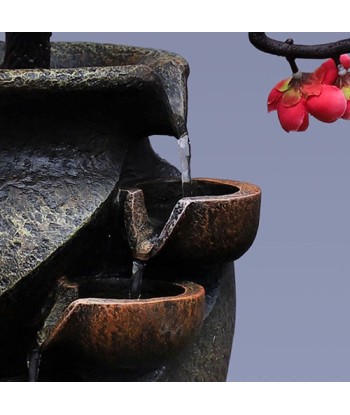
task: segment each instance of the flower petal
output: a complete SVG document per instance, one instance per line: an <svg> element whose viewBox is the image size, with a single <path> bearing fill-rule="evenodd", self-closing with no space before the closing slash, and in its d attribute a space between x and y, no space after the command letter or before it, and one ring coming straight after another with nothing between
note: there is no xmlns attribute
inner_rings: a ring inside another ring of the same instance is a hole
<svg viewBox="0 0 350 415"><path fill-rule="evenodd" d="M270 112L277 109L277 105L281 99L283 94L275 88L273 88L270 93L268 97L268 102L267 100L268 108L268 112Z"/></svg>
<svg viewBox="0 0 350 415"><path fill-rule="evenodd" d="M308 115L305 106L305 102L302 98L296 105L287 107L282 104L282 101L278 106L277 111L279 120L282 127L286 132L293 131L302 131L301 128L306 129L308 125Z"/></svg>
<svg viewBox="0 0 350 415"><path fill-rule="evenodd" d="M334 86L328 85L323 85L322 93L318 96L313 96L309 97L306 101L306 107L310 114L319 120L324 122L329 123L333 122L342 117L345 112L347 106L347 102L344 95L341 90Z"/></svg>
<svg viewBox="0 0 350 415"><path fill-rule="evenodd" d="M268 107L268 112L270 112L276 110L278 104L281 99L284 92L288 91L290 82L292 78L288 78L277 83L271 91L268 97L268 103L267 101Z"/></svg>
<svg viewBox="0 0 350 415"><path fill-rule="evenodd" d="M290 82L292 79L293 78L290 78L283 80L277 83L274 88L281 92L284 92L288 90Z"/></svg>
<svg viewBox="0 0 350 415"><path fill-rule="evenodd" d="M306 98L310 96L316 95L316 96L320 95L320 94L322 90L322 84L309 82L311 83L305 83L301 84L300 89L303 94Z"/></svg>
<svg viewBox="0 0 350 415"><path fill-rule="evenodd" d="M297 89L293 88L291 88L283 94L282 100L282 104L286 107L288 107L296 105L300 100L302 96L301 92Z"/></svg>
<svg viewBox="0 0 350 415"><path fill-rule="evenodd" d="M304 119L301 125L297 131L300 132L304 131L308 128L309 124L309 115L307 111L305 111L305 114Z"/></svg>
<svg viewBox="0 0 350 415"><path fill-rule="evenodd" d="M338 76L338 70L333 60L334 59L329 59L323 63L320 67L315 70L311 76L311 77L315 83L319 83L331 85L334 84L334 83Z"/></svg>
<svg viewBox="0 0 350 415"><path fill-rule="evenodd" d="M347 101L347 107L344 114L343 114L342 118L348 120L350 120L350 101Z"/></svg>

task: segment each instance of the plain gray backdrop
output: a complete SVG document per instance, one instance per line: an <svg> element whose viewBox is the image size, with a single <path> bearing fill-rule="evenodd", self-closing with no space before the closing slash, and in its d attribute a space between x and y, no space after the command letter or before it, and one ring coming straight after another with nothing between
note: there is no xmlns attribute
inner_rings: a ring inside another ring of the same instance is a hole
<svg viewBox="0 0 350 415"><path fill-rule="evenodd" d="M236 327L228 379L230 381L350 381L350 300L350 232L350 198L349 189L350 167L350 122L342 120L332 124L324 124L311 117L309 129L303 133L285 133L280 126L275 113L267 114L266 99L273 85L290 75L289 65L284 59L262 53L251 46L246 33L54 33L52 40L90 41L125 44L164 49L181 54L190 63L188 124L192 145L192 171L194 177L212 177L233 179L252 182L260 186L263 193L260 228L253 247L236 263L237 305ZM349 33L276 33L272 35L281 41L293 36L295 43L322 43L349 37ZM153 137L152 141L157 153L179 167L176 139L168 137ZM320 61L298 61L301 70L312 71Z"/></svg>

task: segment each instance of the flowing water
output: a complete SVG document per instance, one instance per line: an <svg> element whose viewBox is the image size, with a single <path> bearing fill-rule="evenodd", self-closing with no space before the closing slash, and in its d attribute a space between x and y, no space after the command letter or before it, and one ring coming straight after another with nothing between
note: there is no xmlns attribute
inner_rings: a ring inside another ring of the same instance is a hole
<svg viewBox="0 0 350 415"><path fill-rule="evenodd" d="M29 352L28 353L27 362L28 374L28 378L29 382L35 382L38 380L41 357L41 354L39 346L38 346L34 348Z"/></svg>
<svg viewBox="0 0 350 415"><path fill-rule="evenodd" d="M183 197L191 196L191 164L190 166L191 160L191 146L188 133L187 132L181 136L178 140L181 167L182 175L181 180L182 178L182 189Z"/></svg>
<svg viewBox="0 0 350 415"><path fill-rule="evenodd" d="M182 185L182 191L183 197L191 196L191 168L190 164L191 160L191 146L188 133L186 131L178 140L179 152L181 165L182 177L181 175ZM138 260L134 260L132 267L132 284L130 292L130 299L139 299L141 296L142 285L142 281L144 269L146 264L143 262Z"/></svg>
<svg viewBox="0 0 350 415"><path fill-rule="evenodd" d="M132 299L137 299L141 297L142 280L143 276L144 269L146 264L143 262L138 260L134 260L133 262L132 271L132 284L131 288L130 297Z"/></svg>

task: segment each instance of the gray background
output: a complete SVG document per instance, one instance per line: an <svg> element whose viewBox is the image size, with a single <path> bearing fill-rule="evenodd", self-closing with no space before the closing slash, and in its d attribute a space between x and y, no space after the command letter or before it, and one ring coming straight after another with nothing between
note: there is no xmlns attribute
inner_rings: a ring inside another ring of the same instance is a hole
<svg viewBox="0 0 350 415"><path fill-rule="evenodd" d="M233 381L350 381L350 338L349 321L350 269L349 256L350 204L349 185L350 123L342 120L334 124L323 124L311 117L308 132L287 134L280 128L276 113L267 114L266 105L267 94L276 82L289 76L289 66L284 59L261 53L251 46L245 33L54 33L53 40L79 40L127 44L171 50L184 56L190 64L191 72L189 83L189 129L193 152L192 172L194 177L213 177L234 179L252 182L262 187L263 195L260 228L253 247L236 263L237 299L237 322L228 380ZM273 36L281 40L292 36L296 43L322 43L349 37L349 33L278 33ZM179 166L176 139L167 137L153 137L152 142L160 155ZM321 62L315 61L298 61L302 70L312 70Z"/></svg>

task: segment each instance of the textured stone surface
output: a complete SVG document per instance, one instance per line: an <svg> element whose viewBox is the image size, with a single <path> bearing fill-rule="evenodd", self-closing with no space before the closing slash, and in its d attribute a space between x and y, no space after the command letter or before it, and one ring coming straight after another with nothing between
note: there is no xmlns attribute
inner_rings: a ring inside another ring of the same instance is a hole
<svg viewBox="0 0 350 415"><path fill-rule="evenodd" d="M91 216L108 197L114 188L117 181L122 160L129 142L120 135L118 144L113 136L118 130L111 125L111 131L103 133L102 128L88 121L60 125L56 119L44 126L38 131L33 118L25 126L22 119L12 127L4 120L0 121L1 146L0 151L0 215L2 219L0 225L0 295L37 267L89 220ZM75 137L71 131L78 127L81 137ZM19 123L23 129L21 136L14 138L18 131Z"/></svg>
<svg viewBox="0 0 350 415"><path fill-rule="evenodd" d="M47 317L49 322L55 307L56 281L64 275L77 284L82 278L129 277L131 269L131 253L125 238L123 212L119 198L119 186L132 186L144 180L179 178L178 171L156 155L150 147L147 134L181 135L186 130L188 65L180 56L159 51L112 45L78 44L52 44L52 69L0 71L0 326L1 337L0 352L3 362L0 368L0 377L15 376L26 371L26 355ZM111 380L167 381L176 380L225 380L232 342L234 317L234 285L232 265L222 264L194 265L190 258L169 264L158 260L157 256L146 266L145 277L175 281L185 280L197 282L205 288L205 322L196 343L173 356L173 364L151 370L101 371L98 365L90 367L85 373L73 373L68 366L63 380ZM44 355L43 380L53 380L58 372L45 371L45 361L50 368L49 354ZM72 357L68 349L55 364L64 371L66 362ZM4 44L0 42L0 60L3 55ZM141 321L140 329L147 329Z"/></svg>
<svg viewBox="0 0 350 415"><path fill-rule="evenodd" d="M6 366L25 361L25 353L36 332L41 326L49 303L48 298L56 280L63 275L87 275L114 266L116 273L124 273L128 266L129 255L127 246L123 241L116 196L118 180L125 160L133 159L131 153L142 143L145 156L155 172L159 166L167 172L167 164L157 157L143 138L149 134L177 134L177 125L169 101L171 80L166 83L149 65L135 61L129 65L102 67L101 48L82 44L74 45L76 55L70 56L69 44L53 45L53 57L58 56L69 68L54 69L0 70L0 285L0 328L3 340L0 344L0 354L8 357L0 372L7 372ZM185 61L179 58L183 65L173 70L185 80L187 71ZM73 68L82 63L76 59L93 59L88 68ZM175 85L173 89L186 100L186 87ZM161 53L164 65L167 61L166 55ZM101 67L92 67L99 60ZM140 175L146 170L139 166ZM168 55L170 61L176 55Z"/></svg>
<svg viewBox="0 0 350 415"><path fill-rule="evenodd" d="M138 100L130 90L134 89L140 92L148 86L153 88L153 105L149 105L147 109L157 115L158 121L152 125L153 130L144 134L170 134L179 137L186 132L187 108L187 80L189 73L188 63L180 56L170 52L157 50L125 46L88 43L51 43L51 69L16 70L15 72L8 70L0 71L0 94L4 94L9 98L20 93L41 93L45 92L94 90L99 91L104 90L124 92L126 87L129 91L122 96L124 107L130 101L137 106ZM137 118L144 131L149 123L147 112L143 117ZM154 107L154 102L158 99L164 108ZM5 48L4 42L0 42L0 57Z"/></svg>
<svg viewBox="0 0 350 415"><path fill-rule="evenodd" d="M175 127L171 118L173 113L168 104L173 93L181 96L186 103L186 89L184 85L177 85L179 75L186 81L187 64L181 57L156 51L132 48L78 44L53 45L53 60L57 66L61 60L63 65L74 66L68 69L18 70L0 70L0 97L2 94L0 124L1 141L0 168L0 199L1 203L0 246L2 254L0 261L0 294L43 261L61 244L87 221L89 217L110 194L119 177L122 161L128 149L134 140L150 133L173 133ZM152 64L158 72L170 62L175 69L161 77L151 68ZM91 68L96 64L107 65L112 56L120 56L121 61L109 62L115 66ZM40 235L42 242L38 244L33 235ZM90 68L73 68L77 65L86 65ZM185 108L181 113L185 121ZM173 72L178 75L172 79Z"/></svg>
<svg viewBox="0 0 350 415"><path fill-rule="evenodd" d="M164 87L171 107L171 111L176 125L176 131L175 135L179 137L186 132L186 123L188 106L187 93L187 80L189 73L189 66L185 59L175 53L160 50L119 45L87 43L74 43L53 43L51 64L53 68L68 68L72 66L72 57L75 66L81 67L85 66L90 67L94 66L99 67L103 66L108 67L113 66L115 67L126 66L128 71L134 65L144 65L152 69L160 79ZM80 52L84 49L84 53Z"/></svg>

